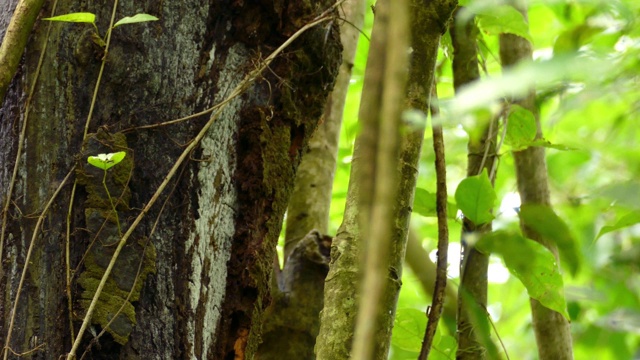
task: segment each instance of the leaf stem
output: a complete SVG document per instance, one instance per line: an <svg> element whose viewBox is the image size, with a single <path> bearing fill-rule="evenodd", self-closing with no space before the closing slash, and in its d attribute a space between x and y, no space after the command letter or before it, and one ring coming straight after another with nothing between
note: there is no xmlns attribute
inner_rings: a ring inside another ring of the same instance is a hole
<svg viewBox="0 0 640 360"><path fill-rule="evenodd" d="M119 217L116 208L106 184L106 179L107 171L105 168L104 172L103 181L102 183L106 192L112 208L115 218L118 230L118 234L119 238L122 237L122 233L121 228L119 221Z"/></svg>

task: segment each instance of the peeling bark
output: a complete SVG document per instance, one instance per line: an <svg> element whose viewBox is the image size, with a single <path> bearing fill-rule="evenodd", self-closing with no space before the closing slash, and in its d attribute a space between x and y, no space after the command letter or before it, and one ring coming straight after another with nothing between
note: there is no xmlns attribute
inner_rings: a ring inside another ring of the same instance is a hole
<svg viewBox="0 0 640 360"><path fill-rule="evenodd" d="M250 358L258 344L261 313L268 304L271 261L299 158L317 124L340 64L340 47L335 25L309 30L271 65L271 71L228 105L163 198L152 208L134 234L135 240L148 236L156 249L156 274L148 274L135 307L136 324L126 345L118 344L106 333L89 350L90 357L104 359L129 358L163 359L172 358L224 359ZM188 141L196 134L206 117L155 129L131 129L178 118L206 109L221 101L257 63L303 25L328 8L329 2L282 5L278 2L225 3L189 0L181 2L121 2L117 18L145 11L162 19L156 23L124 25L114 30L108 60L90 131L104 126L111 132L124 131L136 165L130 182L132 217L144 206ZM24 215L38 213L59 181L74 164L80 147L91 95L100 63L93 53L82 52L82 34L89 25L55 24L30 114L29 126L11 214L2 266L6 275L0 284L4 297L0 303L0 338L5 338L11 307L34 222ZM65 295L64 230L71 188L65 187L47 220L29 268L28 283L23 291L10 346L19 353L40 344L47 344L33 358L56 359L70 349L70 332ZM17 147L17 130L24 115L20 107L44 42L43 27L37 23L20 69L0 110L1 190L4 195ZM92 237L84 229L84 191L81 187L74 200L71 262L80 275L85 269L79 263ZM107 5L90 2L82 9L72 2L59 0L58 13L89 11L97 13L98 27L104 33L112 9ZM74 282L74 303L83 289ZM93 339L88 334L78 356Z"/></svg>

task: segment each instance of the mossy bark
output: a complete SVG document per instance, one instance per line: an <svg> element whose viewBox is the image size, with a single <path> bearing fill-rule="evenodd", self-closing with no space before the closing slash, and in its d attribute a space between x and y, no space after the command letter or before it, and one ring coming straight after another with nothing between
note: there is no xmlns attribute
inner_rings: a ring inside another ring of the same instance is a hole
<svg viewBox="0 0 640 360"><path fill-rule="evenodd" d="M125 345L107 333L90 350L92 357L105 359L126 358L200 358L205 359L250 358L258 344L261 315L268 303L271 261L299 159L320 117L340 64L340 46L334 24L309 30L272 64L270 70L241 96L231 102L163 196L147 214L127 246L139 246L140 239L149 239L155 250L155 273L149 272L134 303L135 322ZM95 133L101 126L110 133L124 133L134 165L128 185L130 191L129 210L120 215L123 226L143 208L187 142L197 133L207 116L165 127L135 130L136 126L149 125L186 116L210 107L225 99L227 95L259 61L299 28L333 4L326 1L309 4L266 2L231 3L194 0L175 2L142 1L120 1L116 19L143 11L161 18L158 22L120 26L113 31L110 51L89 130ZM82 44L88 24L54 24L50 39L45 39L43 23L37 23L20 69L0 110L1 190L4 194L15 158L19 130L24 114L23 104L44 42L49 44L30 111L30 120L11 212L2 266L6 274L0 285L4 297L0 303L0 339L5 339L11 308L35 220L26 215L37 214L64 175L77 163L86 161L81 151L85 123L100 64L100 56ZM23 290L10 346L18 353L46 344L34 357L53 360L69 351L71 339L65 287L65 222L72 187L64 187L45 223L29 266L28 284ZM79 306L83 286L77 281L81 272L91 268L91 259L79 265L91 241L85 212L89 191L80 185L72 205L71 266L78 269L73 284L74 305ZM80 6L75 1L59 0L57 13L89 11L97 14L97 25L104 36L112 6L92 0ZM78 356L93 338L88 334Z"/></svg>

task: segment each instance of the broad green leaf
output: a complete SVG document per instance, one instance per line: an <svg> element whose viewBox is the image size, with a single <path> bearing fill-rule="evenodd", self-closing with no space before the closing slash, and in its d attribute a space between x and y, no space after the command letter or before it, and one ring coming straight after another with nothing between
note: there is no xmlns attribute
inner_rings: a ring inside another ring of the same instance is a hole
<svg viewBox="0 0 640 360"><path fill-rule="evenodd" d="M410 308L406 308L398 310L396 314L392 336L392 341L393 345L399 348L410 351L419 352L422 344L423 335L426 328L427 318L426 313L416 309ZM434 338L434 343L437 343L439 333L436 331L436 338Z"/></svg>
<svg viewBox="0 0 640 360"><path fill-rule="evenodd" d="M68 22L89 23L95 23L95 14L87 12L79 12L75 13L71 13L43 19L43 20L54 21Z"/></svg>
<svg viewBox="0 0 640 360"><path fill-rule="evenodd" d="M121 152L105 154L100 154L96 156L88 156L88 163L92 165L105 171L119 163L123 160L126 155L126 152L122 151Z"/></svg>
<svg viewBox="0 0 640 360"><path fill-rule="evenodd" d="M417 187L415 191L414 202L413 207L413 211L418 214L425 217L437 217L436 200L436 194L430 192L422 188ZM448 218L452 219L456 219L457 209L456 204L449 202L447 204L447 214Z"/></svg>
<svg viewBox="0 0 640 360"><path fill-rule="evenodd" d="M564 221L548 206L533 204L522 205L519 214L524 224L531 228L548 240L556 244L563 264L566 264L572 275L576 274L580 266L580 255L576 241L572 235L570 230Z"/></svg>
<svg viewBox="0 0 640 360"><path fill-rule="evenodd" d="M485 253L492 253L500 255L509 271L520 280L527 290L530 297L536 299L543 305L562 314L565 318L569 319L563 288L563 280L556 263L554 255L542 245L532 240L526 239L519 234L502 231L486 234L476 245L477 249Z"/></svg>
<svg viewBox="0 0 640 360"><path fill-rule="evenodd" d="M520 36L528 40L533 43L526 20L520 12L511 6L505 5L495 6L483 9L477 13L478 25L485 33L491 35L498 35L502 33L508 33Z"/></svg>
<svg viewBox="0 0 640 360"><path fill-rule="evenodd" d="M556 40L553 49L554 54L572 53L577 51L597 34L602 32L606 28L594 26L586 24L581 24L571 29L567 30L559 35Z"/></svg>
<svg viewBox="0 0 640 360"><path fill-rule="evenodd" d="M125 17L116 22L113 27L114 28L121 25L127 24L144 22L155 21L159 20L158 18L152 15L146 14L137 14L131 17Z"/></svg>
<svg viewBox="0 0 640 360"><path fill-rule="evenodd" d="M416 188L414 198L413 211L423 216L428 217L432 217L436 215L436 198L435 194L431 193L426 190L422 188Z"/></svg>
<svg viewBox="0 0 640 360"><path fill-rule="evenodd" d="M468 177L461 181L456 190L455 194L455 198L458 206L465 216L477 225L489 222L494 218L491 212L497 197L485 169L481 175Z"/></svg>
<svg viewBox="0 0 640 360"><path fill-rule="evenodd" d="M611 183L599 189L596 193L599 197L603 197L617 206L623 206L635 210L640 209L640 181L634 180L628 180L630 181L617 182Z"/></svg>
<svg viewBox="0 0 640 360"><path fill-rule="evenodd" d="M613 225L609 225L602 227L602 228L595 239L594 242L600 238L604 234L614 231L640 223L640 211L634 211L625 215L621 218Z"/></svg>
<svg viewBox="0 0 640 360"><path fill-rule="evenodd" d="M535 138L537 130L535 118L533 114L528 110L518 105L512 105L508 117L507 127L505 141L509 145L510 145L516 150L522 149L528 147Z"/></svg>
<svg viewBox="0 0 640 360"><path fill-rule="evenodd" d="M461 89L454 98L441 100L440 103L442 110L447 112L450 117L460 117L477 108L486 108L500 103L504 97L519 97L526 96L534 86L539 91L557 87L558 82L571 80L592 83L599 83L603 77L608 77L610 73L614 73L619 67L616 62L595 57L580 57L576 55L555 56L549 60L531 61L525 61L511 68L504 69L501 76L488 77L480 81L474 82Z"/></svg>

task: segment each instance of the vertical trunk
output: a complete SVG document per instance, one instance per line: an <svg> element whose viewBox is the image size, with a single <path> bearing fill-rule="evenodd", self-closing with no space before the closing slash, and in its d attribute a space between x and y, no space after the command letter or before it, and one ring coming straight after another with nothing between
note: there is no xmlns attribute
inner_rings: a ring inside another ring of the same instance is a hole
<svg viewBox="0 0 640 360"><path fill-rule="evenodd" d="M541 360L557 360L572 359L572 340L569 321L560 314L541 305L538 301L531 299L533 325L538 347L539 356ZM522 151L513 152L515 164L518 187L522 205L531 204L550 205L549 191L544 147L530 147ZM500 58L504 67L510 67L521 61L532 60L532 46L526 39L510 34L501 34L500 39ZM524 98L516 100L517 103L533 113L536 119L538 130L537 139L542 138L538 109L535 104L535 94L533 90ZM544 241L541 235L529 228L523 225L522 230L525 236L541 243L549 249L558 261L558 252L555 244ZM519 9L526 16L526 9Z"/></svg>
<svg viewBox="0 0 640 360"><path fill-rule="evenodd" d="M128 333L123 338L114 333L116 324L90 348L96 358L197 358L206 359L249 358L257 346L262 309L268 304L271 261L300 155L317 123L334 80L340 60L339 45L333 25L309 30L271 65L271 72L229 103L170 187L145 217L125 249L135 254L140 243L150 240L147 250L155 254L155 270L145 278L138 300L128 305L135 310L117 318ZM123 134L131 158L130 209L118 213L125 227L150 198L186 144L193 138L209 115L178 124L148 129L134 129L193 114L221 102L262 58L331 4L295 4L284 7L268 2L235 4L190 0L174 3L121 1L116 18L133 15L141 9L162 19L156 23L127 25L115 28L90 132L101 127L106 134ZM48 49L30 112L30 119L10 214L2 266L6 274L0 285L4 297L0 305L0 338L6 339L11 311L35 220L28 215L39 213L61 179L76 162L85 163L87 154L79 154L88 109L100 62L86 36L89 24L56 24L48 41L39 23L25 52L25 60L0 110L1 191L4 197L18 144L16 134L25 115L21 105L35 70L39 51L47 40ZM46 344L34 357L54 360L69 350L71 339L68 317L81 315L85 310L80 299L85 288L79 280L89 271L103 271L109 252L91 251L99 266L89 268L90 262L79 263L96 233L89 233L92 209L98 208L87 199L92 190L80 184L73 203L71 246L75 315L68 314L65 296L65 222L72 186L64 186L36 241L18 306L10 347L18 353ZM93 3L79 9L70 1L59 0L57 14L88 10L97 14L98 28L105 34L112 7ZM138 263L125 267L126 256L118 261L114 278L133 282ZM113 296L112 308L102 308L111 316L124 300L113 294L129 290L112 288L101 299ZM98 331L107 324L96 315L91 326ZM101 229L96 241L104 240L108 229ZM79 357L93 338L87 335Z"/></svg>
<svg viewBox="0 0 640 360"><path fill-rule="evenodd" d="M474 234L480 235L491 230L491 223L479 227L466 217L463 222L462 242L464 250L464 258L462 264L458 304L458 342L457 359L461 360L470 359L485 359L487 355L487 350L478 337L483 333L488 334L489 328L477 328L482 322L474 321L474 314L479 310L484 314L487 304L487 289L488 285L487 276L489 256L481 253L469 244L465 244L465 237ZM479 79L479 71L476 39L478 31L473 18L464 23L459 20L453 22L450 27L453 49L453 63L454 87L457 93L466 85ZM494 166L496 147L497 120L492 119L490 123L479 123L480 128L471 131L468 146L468 157L467 176L479 175L485 168L491 177ZM463 14L460 7L455 14ZM479 138L473 135L477 133L481 134Z"/></svg>

